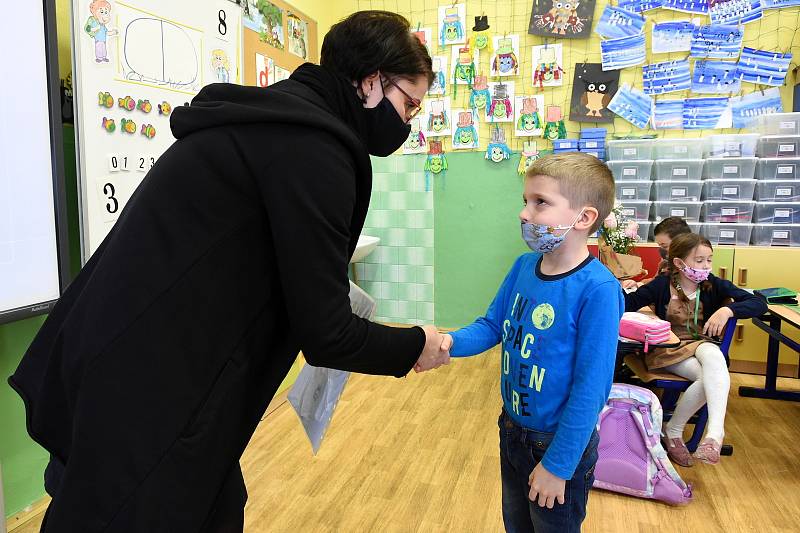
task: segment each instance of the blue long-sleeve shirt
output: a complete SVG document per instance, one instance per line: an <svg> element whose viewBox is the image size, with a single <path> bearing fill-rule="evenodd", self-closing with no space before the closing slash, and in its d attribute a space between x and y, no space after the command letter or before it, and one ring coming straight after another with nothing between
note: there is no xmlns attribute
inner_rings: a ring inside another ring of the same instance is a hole
<svg viewBox="0 0 800 533"><path fill-rule="evenodd" d="M607 268L591 256L570 272L553 276L543 274L540 270L542 255L528 252L517 259L484 316L467 326L452 333L453 343L450 353L453 358L480 354L502 341L501 374L501 393L506 411L521 426L544 432L554 432L554 437L543 458L543 466L551 473L563 479L571 479L596 425L599 414L607 399L612 383L620 319L624 310L624 300L620 285Z"/></svg>

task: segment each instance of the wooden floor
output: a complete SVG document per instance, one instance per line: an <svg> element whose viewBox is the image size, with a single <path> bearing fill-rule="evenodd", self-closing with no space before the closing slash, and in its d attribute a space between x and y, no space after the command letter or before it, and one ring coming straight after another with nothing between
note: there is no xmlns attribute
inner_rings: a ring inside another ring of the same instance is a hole
<svg viewBox="0 0 800 533"><path fill-rule="evenodd" d="M400 379L352 375L318 456L314 457L294 411L285 403L261 423L241 461L250 495L246 511L246 532L502 532L500 501L497 418L500 407L498 350L494 350L481 357L458 360L435 372ZM720 466L701 465L679 471L694 487L695 501L683 508L592 490L584 532L659 532L797 532L800 525L800 461L796 443L800 442L800 403L741 398L735 392L739 385L763 385L763 377L734 374L726 427L728 442L736 447L733 457L724 457ZM779 379L779 387L800 390L800 380ZM39 518L14 532L37 532Z"/></svg>

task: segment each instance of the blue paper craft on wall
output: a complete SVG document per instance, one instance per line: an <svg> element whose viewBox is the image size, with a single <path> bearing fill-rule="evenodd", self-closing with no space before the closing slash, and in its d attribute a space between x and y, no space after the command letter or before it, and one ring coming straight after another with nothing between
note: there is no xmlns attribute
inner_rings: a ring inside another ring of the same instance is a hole
<svg viewBox="0 0 800 533"><path fill-rule="evenodd" d="M609 104L608 108L617 115L639 128L645 128L649 122L652 112L652 98L641 91L626 84L619 89L614 97Z"/></svg>
<svg viewBox="0 0 800 533"><path fill-rule="evenodd" d="M640 13L663 7L664 0L619 0L618 7L627 11Z"/></svg>
<svg viewBox="0 0 800 533"><path fill-rule="evenodd" d="M755 120L757 116L779 113L783 112L782 102L779 89L777 88L772 88L765 91L758 91L744 96L731 98L732 124L733 128L749 128L754 126Z"/></svg>
<svg viewBox="0 0 800 533"><path fill-rule="evenodd" d="M736 58L739 54L741 49L744 32L742 28L731 25L710 25L696 27L692 35L690 56L701 58L728 59Z"/></svg>
<svg viewBox="0 0 800 533"><path fill-rule="evenodd" d="M624 38L601 41L601 57L602 67L604 71L621 69L638 65L644 63L646 58L645 39L644 33Z"/></svg>
<svg viewBox="0 0 800 533"><path fill-rule="evenodd" d="M728 107L729 103L729 99L724 97L709 97L705 98L689 98L684 100L683 119L683 129L714 129L724 127L722 123L721 119Z"/></svg>
<svg viewBox="0 0 800 533"><path fill-rule="evenodd" d="M773 86L783 86L792 57L791 53L784 54L745 47L742 51L739 63L739 75L741 80L745 82Z"/></svg>
<svg viewBox="0 0 800 533"><path fill-rule="evenodd" d="M655 101L653 111L652 123L654 129L683 129L683 119L684 99L666 100Z"/></svg>
<svg viewBox="0 0 800 533"><path fill-rule="evenodd" d="M637 13L627 11L618 7L607 5L604 10L595 28L595 32L605 38L610 39L616 39L631 36L638 35L642 32L645 22L645 17Z"/></svg>
<svg viewBox="0 0 800 533"><path fill-rule="evenodd" d="M687 51L691 49L692 40L696 27L692 22L686 21L674 21L670 22L658 23L653 26L652 33L652 53L665 53Z"/></svg>
<svg viewBox="0 0 800 533"><path fill-rule="evenodd" d="M708 0L664 0L662 7L665 9L696 14L708 14L709 6Z"/></svg>
<svg viewBox="0 0 800 533"><path fill-rule="evenodd" d="M644 93L650 95L655 95L691 89L691 76L689 60L676 60L646 65L643 68L643 83Z"/></svg>
<svg viewBox="0 0 800 533"><path fill-rule="evenodd" d="M763 9L778 9L800 5L800 0L763 0L762 5Z"/></svg>
<svg viewBox="0 0 800 533"><path fill-rule="evenodd" d="M709 13L712 24L721 24L730 23L745 24L762 18L762 6L760 0L709 0Z"/></svg>
<svg viewBox="0 0 800 533"><path fill-rule="evenodd" d="M718 94L738 93L741 89L741 82L739 76L737 63L722 61L699 60L695 64L691 87L691 91L695 93Z"/></svg>

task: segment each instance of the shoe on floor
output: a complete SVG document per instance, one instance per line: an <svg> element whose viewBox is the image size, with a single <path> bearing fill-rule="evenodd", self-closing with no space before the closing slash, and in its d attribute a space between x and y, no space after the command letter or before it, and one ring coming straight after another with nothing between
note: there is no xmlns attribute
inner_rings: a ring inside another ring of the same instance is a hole
<svg viewBox="0 0 800 533"><path fill-rule="evenodd" d="M674 438L662 437L662 443L670 459L677 464L684 467L691 467L694 463L692 456L685 444L682 438Z"/></svg>
<svg viewBox="0 0 800 533"><path fill-rule="evenodd" d="M706 464L717 465L720 461L721 443L717 442L715 439L707 437L700 442L693 456L698 460Z"/></svg>

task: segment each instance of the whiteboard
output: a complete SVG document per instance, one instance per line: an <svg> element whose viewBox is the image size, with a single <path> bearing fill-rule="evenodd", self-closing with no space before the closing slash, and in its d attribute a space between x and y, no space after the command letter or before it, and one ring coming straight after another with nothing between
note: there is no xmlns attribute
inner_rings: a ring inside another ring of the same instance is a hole
<svg viewBox="0 0 800 533"><path fill-rule="evenodd" d="M75 125L77 142L82 245L82 257L84 264L99 246L116 221L133 192L159 157L175 140L169 128L169 119L172 109L187 104L204 85L217 82L239 83L241 48L241 8L228 0L133 0L127 1L73 0L73 82L76 107Z"/></svg>
<svg viewBox="0 0 800 533"><path fill-rule="evenodd" d="M8 20L26 20L26 24L10 24L0 35L0 49L8 51L24 49L24 54L13 64L13 77L0 85L0 323L48 312L60 295L68 267L64 194L61 182L63 176L60 105L55 24L54 0L35 1L31 2L10 2L3 8Z"/></svg>

